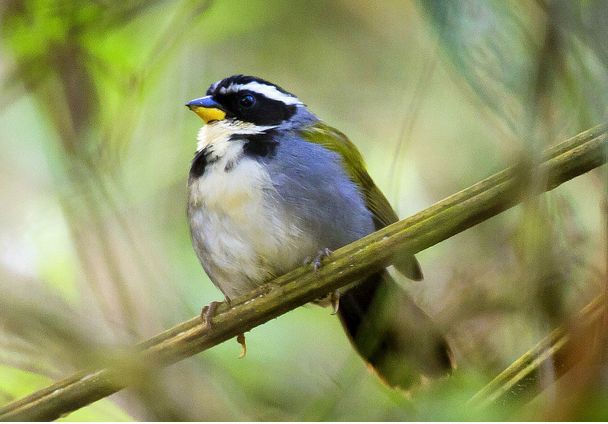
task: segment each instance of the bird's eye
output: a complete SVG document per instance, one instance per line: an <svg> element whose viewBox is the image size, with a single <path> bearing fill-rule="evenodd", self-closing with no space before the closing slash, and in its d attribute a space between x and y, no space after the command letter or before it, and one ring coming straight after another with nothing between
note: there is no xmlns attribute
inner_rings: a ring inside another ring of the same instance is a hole
<svg viewBox="0 0 608 424"><path fill-rule="evenodd" d="M248 109L254 106L256 102L256 100L254 96L250 94L242 95L239 99L239 105L244 108Z"/></svg>

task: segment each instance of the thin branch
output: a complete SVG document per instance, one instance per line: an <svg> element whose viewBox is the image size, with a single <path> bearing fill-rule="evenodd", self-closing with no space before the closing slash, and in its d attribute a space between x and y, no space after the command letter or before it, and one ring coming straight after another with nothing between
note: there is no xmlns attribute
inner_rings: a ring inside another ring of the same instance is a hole
<svg viewBox="0 0 608 424"><path fill-rule="evenodd" d="M469 404L476 408L482 409L493 404L505 404L510 401L526 399L538 391L533 389L538 386L540 369L550 361L560 357L563 353L567 351L571 342L570 332L566 326L559 326L497 376L470 399ZM575 320L579 331L597 324L602 320L606 304L604 295L600 294L578 313ZM555 369L557 379L566 373L573 364L567 362L557 361Z"/></svg>
<svg viewBox="0 0 608 424"><path fill-rule="evenodd" d="M443 200L418 214L398 222L334 252L317 272L311 272L310 267L302 267L280 277L253 291L247 296L233 301L232 308L223 303L218 309L212 328L203 328L199 316L162 333L138 346L139 351L130 358L129 367L115 367L78 373L0 409L0 420L17 420L21 421L52 420L109 395L135 382L137 377L133 365L149 364L154 367L166 366L214 346L247 331L288 311L319 298L330 292L380 270L391 264L392 260L405 252L416 253L490 218L520 202L523 198L526 186L521 167L516 166L507 169ZM540 165L542 173L548 177L544 190L549 190L606 162L605 151L608 147L608 125L602 125L579 135L547 150Z"/></svg>

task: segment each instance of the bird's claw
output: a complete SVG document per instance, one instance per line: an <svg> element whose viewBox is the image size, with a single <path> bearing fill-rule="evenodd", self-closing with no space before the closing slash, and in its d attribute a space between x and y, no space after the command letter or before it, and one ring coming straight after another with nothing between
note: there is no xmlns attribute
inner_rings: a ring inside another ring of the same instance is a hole
<svg viewBox="0 0 608 424"><path fill-rule="evenodd" d="M241 346L241 352L239 355L239 359L241 359L245 357L247 353L247 349L246 342L245 338L244 333L242 333L238 335L236 339L237 341Z"/></svg>
<svg viewBox="0 0 608 424"><path fill-rule="evenodd" d="M329 248L324 248L320 250L319 250L315 256L311 258L311 257L306 258L304 262L305 265L312 264L313 267L315 271L316 271L321 268L322 264L322 260L327 257L333 253Z"/></svg>
<svg viewBox="0 0 608 424"><path fill-rule="evenodd" d="M340 294L338 290L334 290L330 295L330 302L332 307L332 311L331 315L336 315L339 309Z"/></svg>

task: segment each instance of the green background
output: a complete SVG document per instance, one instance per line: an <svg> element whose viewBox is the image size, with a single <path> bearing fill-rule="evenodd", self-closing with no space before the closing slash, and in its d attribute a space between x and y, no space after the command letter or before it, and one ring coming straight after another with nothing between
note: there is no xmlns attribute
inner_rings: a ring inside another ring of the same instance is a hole
<svg viewBox="0 0 608 424"><path fill-rule="evenodd" d="M0 404L19 398L83 367L106 363L128 347L198 313L203 305L222 298L201 269L191 247L185 213L187 175L201 121L182 105L203 94L212 82L235 73L257 75L295 93L313 112L348 135L364 155L370 174L403 218L521 159L533 165L542 149L604 121L608 111L607 3L602 1L573 2L340 0L332 1L241 0L191 1L115 1L5 0L0 7ZM607 418L605 381L594 377L554 386L550 369L543 371L543 394L527 404L497 406L477 412L465 403L481 387L601 290L606 280L606 212L600 207L606 194L606 170L600 168L419 254L426 280L401 283L438 322L452 343L459 367L451 378L427 384L406 395L384 387L356 355L331 311L313 306L300 308L247 333L248 355L240 360L238 343L229 342L141 379L141 384L69 415L67 420L354 420L563 419ZM532 175L530 186L544 176Z"/></svg>

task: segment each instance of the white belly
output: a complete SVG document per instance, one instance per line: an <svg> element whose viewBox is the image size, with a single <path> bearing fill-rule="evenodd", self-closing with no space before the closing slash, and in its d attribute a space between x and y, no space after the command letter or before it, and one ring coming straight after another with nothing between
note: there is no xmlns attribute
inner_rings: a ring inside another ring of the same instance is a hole
<svg viewBox="0 0 608 424"><path fill-rule="evenodd" d="M242 156L231 170L225 171L227 161L222 158L206 167L203 176L191 182L189 189L189 216L194 246L198 256L212 281L226 296L233 297L244 293L272 278L296 267L302 263L305 257L315 252L316 248L312 240L301 231L302 226L282 208L282 202L264 167L252 158Z"/></svg>

